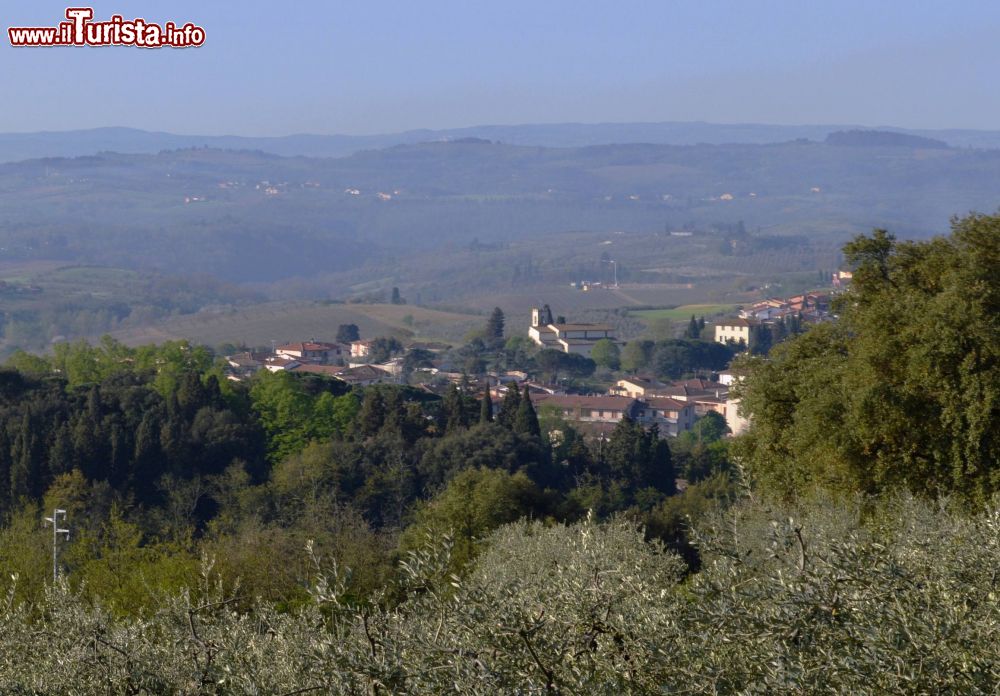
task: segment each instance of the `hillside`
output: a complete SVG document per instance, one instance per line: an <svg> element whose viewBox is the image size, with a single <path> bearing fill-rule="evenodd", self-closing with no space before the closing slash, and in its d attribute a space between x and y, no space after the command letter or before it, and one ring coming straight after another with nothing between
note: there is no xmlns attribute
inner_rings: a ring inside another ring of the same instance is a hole
<svg viewBox="0 0 1000 696"><path fill-rule="evenodd" d="M178 273L204 272L237 282L266 282L355 269L372 262L392 263L415 252L448 249L471 244L502 245L568 231L649 233L686 225L702 229L743 220L750 231L759 228L778 235L798 234L837 242L873 227L890 227L905 236L923 236L944 226L951 215L967 210L994 210L998 201L995 182L1000 179L1000 151L899 147L840 147L808 141L765 145L607 145L578 148L543 148L468 141L409 145L362 152L341 159L285 158L260 153L197 149L149 155L107 154L69 159L42 159L0 166L0 260L52 259L135 268L156 268Z"/></svg>
<svg viewBox="0 0 1000 696"><path fill-rule="evenodd" d="M104 152L155 154L163 150L197 147L259 151L284 156L341 157L365 150L422 142L454 140L471 137L500 141L508 144L549 147L578 147L616 143L644 143L672 145L721 144L733 143L766 144L802 139L821 141L831 132L858 129L862 126L843 124L788 125L766 124L730 124L699 122L649 122L645 123L575 123L484 125L450 129L425 129L371 135L301 134L273 137L249 137L229 135L189 135L116 127L58 132L0 133L0 163L44 157L75 157ZM954 147L1000 148L1000 131L948 129L942 130L916 130L879 126L878 130L942 140Z"/></svg>

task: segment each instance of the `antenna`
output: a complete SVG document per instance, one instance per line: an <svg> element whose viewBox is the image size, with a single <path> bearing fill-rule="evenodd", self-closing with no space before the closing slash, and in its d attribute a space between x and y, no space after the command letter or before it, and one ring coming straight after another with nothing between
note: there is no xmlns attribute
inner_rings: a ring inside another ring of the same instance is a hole
<svg viewBox="0 0 1000 696"><path fill-rule="evenodd" d="M52 564L54 584L58 578L58 557L59 535L65 535L64 539L68 542L70 535L70 530L67 528L59 528L59 522L60 518L65 521L67 512L63 509L55 508L51 517L45 517L45 526L51 524L53 529Z"/></svg>

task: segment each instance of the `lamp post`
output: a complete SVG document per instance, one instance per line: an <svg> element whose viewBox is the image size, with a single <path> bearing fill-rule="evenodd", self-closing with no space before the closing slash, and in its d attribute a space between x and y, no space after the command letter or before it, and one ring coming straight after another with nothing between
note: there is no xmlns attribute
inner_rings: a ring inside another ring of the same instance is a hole
<svg viewBox="0 0 1000 696"><path fill-rule="evenodd" d="M52 556L53 582L56 583L58 576L58 552L59 534L65 535L65 541L69 541L70 530L66 528L60 528L59 523L59 519L66 520L66 510L55 508L52 517L44 517L46 525L51 524L53 529Z"/></svg>

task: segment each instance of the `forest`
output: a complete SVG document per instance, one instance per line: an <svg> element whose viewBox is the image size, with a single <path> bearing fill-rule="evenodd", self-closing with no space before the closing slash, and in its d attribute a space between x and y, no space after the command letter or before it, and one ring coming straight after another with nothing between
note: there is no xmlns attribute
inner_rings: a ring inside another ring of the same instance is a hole
<svg viewBox="0 0 1000 696"><path fill-rule="evenodd" d="M703 417L692 431L670 441L624 418L607 440L591 441L514 389L497 407L454 386L440 398L406 386L352 388L322 377L263 372L246 385L227 381L212 350L179 342L133 349L116 342L60 344L50 357L17 353L0 374L0 621L0 690L15 693L664 693L990 693L1000 681L995 628L1000 617L994 568L1000 548L1000 216L972 215L954 222L950 235L903 243L884 230L857 237L843 248L855 281L838 302L838 320L788 335L767 354L737 357L738 393L753 426L739 438L726 437L722 419ZM53 531L41 522L59 508L70 540L61 540L53 579ZM650 347L649 360L690 347L683 341Z"/></svg>

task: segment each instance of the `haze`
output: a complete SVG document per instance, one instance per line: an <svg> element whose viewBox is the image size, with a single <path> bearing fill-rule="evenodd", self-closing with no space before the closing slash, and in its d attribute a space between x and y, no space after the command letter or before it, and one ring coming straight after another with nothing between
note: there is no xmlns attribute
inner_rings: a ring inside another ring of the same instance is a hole
<svg viewBox="0 0 1000 696"><path fill-rule="evenodd" d="M300 132L364 134L420 128L448 128L482 124L625 121L691 121L781 123L850 123L918 128L993 128L1000 120L1000 96L993 71L1000 60L1000 7L996 3L826 2L511 2L485 4L461 2L299 2L289 5L259 2L232 4L179 1L168 5L121 0L93 7L98 20L115 13L157 21L193 21L207 28L207 45L189 50L83 49L14 49L3 41L0 88L5 96L0 131L64 130L117 125L178 133L276 135ZM62 19L65 2L5 2L4 26L49 26Z"/></svg>

